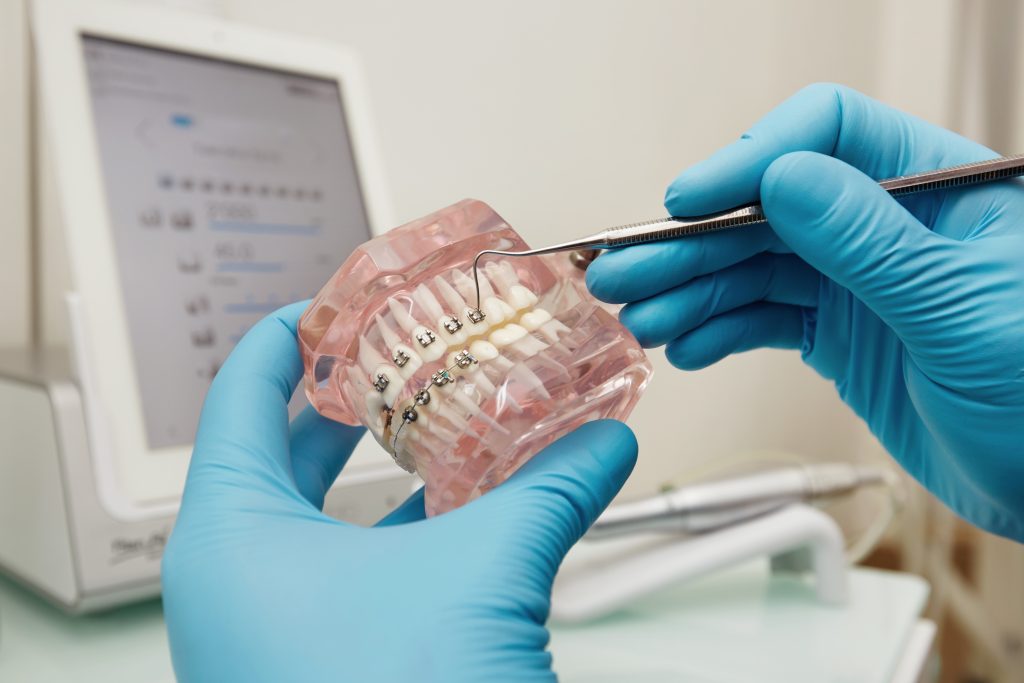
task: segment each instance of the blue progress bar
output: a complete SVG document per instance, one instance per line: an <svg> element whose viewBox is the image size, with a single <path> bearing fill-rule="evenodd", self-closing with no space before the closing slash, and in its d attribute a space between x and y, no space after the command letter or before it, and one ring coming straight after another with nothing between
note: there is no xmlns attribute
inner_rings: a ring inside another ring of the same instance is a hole
<svg viewBox="0 0 1024 683"><path fill-rule="evenodd" d="M218 231L258 234L317 235L321 230L321 225L305 224L265 223L257 223L234 221L212 221L210 225L211 230Z"/></svg>
<svg viewBox="0 0 1024 683"><path fill-rule="evenodd" d="M284 262L280 262L266 261L262 262L256 261L225 261L217 264L217 272L281 272L284 268Z"/></svg>

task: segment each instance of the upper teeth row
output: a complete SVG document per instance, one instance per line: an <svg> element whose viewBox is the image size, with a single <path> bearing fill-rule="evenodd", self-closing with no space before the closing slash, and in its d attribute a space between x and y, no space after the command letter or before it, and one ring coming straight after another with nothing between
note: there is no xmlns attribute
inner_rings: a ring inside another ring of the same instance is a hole
<svg viewBox="0 0 1024 683"><path fill-rule="evenodd" d="M412 292L412 299L426 315L438 321L436 332L418 322L398 300L390 299L387 303L395 321L414 341L408 345L381 315L376 315L376 323L384 343L391 351L390 363L369 343L365 336L360 339L359 364L369 376L372 389L365 395L371 421L393 407L406 382L426 363L439 360L451 346L465 347L460 353L449 353L448 366L465 369L479 361L501 360L500 347L513 346L527 355L533 355L547 345L529 335L536 330L553 342L557 340L557 334L567 329L542 308L528 310L539 300L534 293L520 283L512 266L507 262L486 264L481 279L481 310L469 307L465 299L474 292L474 281L461 270L450 271L451 283L439 276L434 278L434 286L451 310L461 311L462 317L449 314L427 286L421 283ZM480 373L483 391L494 386ZM473 359L471 363L464 363L466 356ZM436 402L430 409L438 410Z"/></svg>

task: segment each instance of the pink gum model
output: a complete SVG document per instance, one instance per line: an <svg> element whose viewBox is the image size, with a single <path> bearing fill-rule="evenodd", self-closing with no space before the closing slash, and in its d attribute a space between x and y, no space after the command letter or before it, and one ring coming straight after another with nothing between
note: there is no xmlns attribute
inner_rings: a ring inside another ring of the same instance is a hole
<svg viewBox="0 0 1024 683"><path fill-rule="evenodd" d="M524 462L554 440L592 419L628 417L649 378L651 366L636 340L586 291L582 270L570 264L568 254L481 261L481 308L477 311L471 268L475 255L483 249L522 250L530 247L487 204L467 200L392 230L358 247L318 294L300 320L299 337L305 369L305 391L311 403L323 415L349 425L364 424L399 465L423 478L427 513L433 515L458 507L504 481Z"/></svg>

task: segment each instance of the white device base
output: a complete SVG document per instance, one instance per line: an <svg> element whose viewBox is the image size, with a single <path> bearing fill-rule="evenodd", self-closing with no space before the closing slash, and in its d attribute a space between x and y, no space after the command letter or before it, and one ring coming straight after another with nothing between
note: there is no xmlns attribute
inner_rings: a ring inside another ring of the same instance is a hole
<svg viewBox="0 0 1024 683"><path fill-rule="evenodd" d="M67 351L33 352L23 350L0 352L0 432L5 439L0 456L0 569L68 611L88 612L159 594L159 571L162 552L174 522L174 515L160 509L127 520L115 515L105 504L98 492L95 455L90 451L82 395L70 373ZM412 479L394 467L344 476L328 494L324 512L358 524L370 524L401 502L409 494Z"/></svg>
<svg viewBox="0 0 1024 683"><path fill-rule="evenodd" d="M690 537L655 534L636 535L622 540L608 540L580 543L573 549L560 570L554 585L551 618L566 623L587 621L607 615L646 595L674 584L686 582L756 557L767 556L774 558L773 569L811 569L815 576L817 596L822 603L837 605L844 604L847 594L844 543L840 529L827 514L806 505L792 505L758 518L711 533Z"/></svg>

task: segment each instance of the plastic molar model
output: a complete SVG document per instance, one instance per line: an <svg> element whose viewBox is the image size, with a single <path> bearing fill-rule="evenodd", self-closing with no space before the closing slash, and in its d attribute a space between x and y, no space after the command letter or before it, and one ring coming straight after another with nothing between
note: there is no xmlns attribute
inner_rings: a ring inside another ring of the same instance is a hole
<svg viewBox="0 0 1024 683"><path fill-rule="evenodd" d="M515 251L529 248L520 236L485 203L469 199L393 230L358 247L318 294L300 320L299 337L305 368L305 391L312 405L324 416L350 425L364 424L400 466L424 479L427 514L434 515L462 505L505 480L527 459L553 441L591 419L628 417L649 378L652 368L637 342L612 313L588 294L581 269L571 264L568 254L481 260L479 308L472 278L472 259L484 248Z"/></svg>

